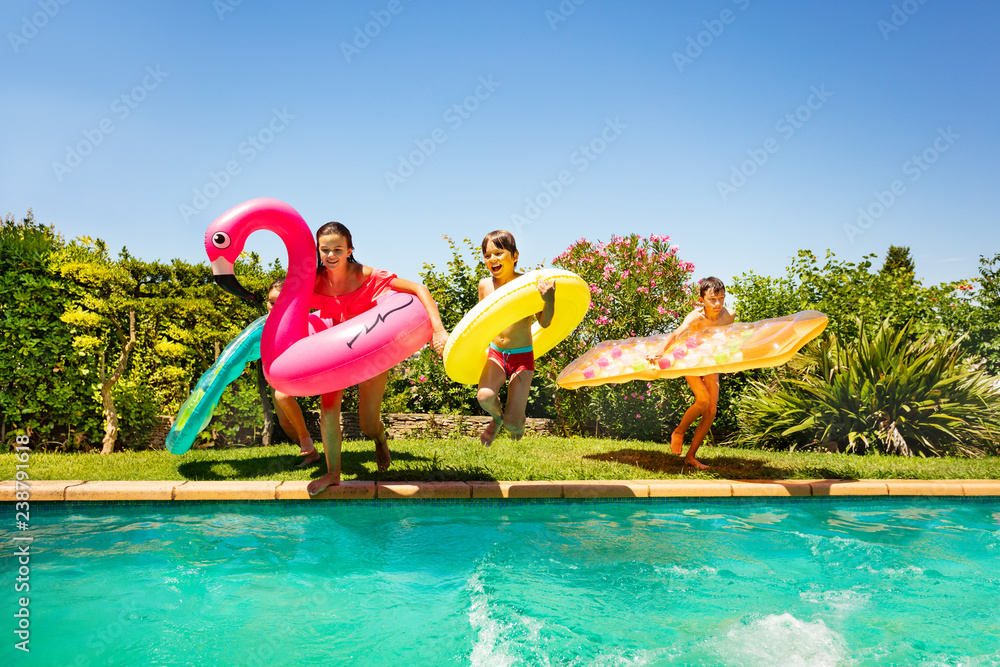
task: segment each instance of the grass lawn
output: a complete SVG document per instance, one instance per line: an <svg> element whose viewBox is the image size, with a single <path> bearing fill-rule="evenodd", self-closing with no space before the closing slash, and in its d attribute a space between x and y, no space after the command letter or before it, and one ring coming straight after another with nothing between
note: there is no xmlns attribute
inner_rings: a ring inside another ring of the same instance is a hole
<svg viewBox="0 0 1000 667"><path fill-rule="evenodd" d="M472 438L391 440L393 463L389 473L375 473L374 445L368 440L348 440L343 444L342 479L396 481L624 479L683 478L716 479L812 479L816 478L871 479L933 479L1000 478L1000 457L977 459L951 458L930 459L819 453L775 452L704 445L698 459L712 467L707 471L682 470L682 458L672 455L667 444L590 438L539 437L514 442L502 436L488 449ZM307 480L320 477L327 468L322 462L300 471L296 467L298 447L286 445L192 450L178 457L166 451L129 451L106 456L95 453L31 453L29 466L31 480ZM15 470L13 453L7 453L6 470Z"/></svg>

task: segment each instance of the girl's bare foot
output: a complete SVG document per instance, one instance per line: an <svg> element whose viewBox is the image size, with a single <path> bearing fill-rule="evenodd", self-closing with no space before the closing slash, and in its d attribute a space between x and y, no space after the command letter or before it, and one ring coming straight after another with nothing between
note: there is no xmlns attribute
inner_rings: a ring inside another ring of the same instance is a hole
<svg viewBox="0 0 1000 667"><path fill-rule="evenodd" d="M388 446L388 439L383 439L380 443L377 439L375 442L375 450L377 470L379 472L384 472L388 470L391 464L391 455Z"/></svg>
<svg viewBox="0 0 1000 667"><path fill-rule="evenodd" d="M319 460L320 456L319 452L314 448L309 451L299 453L305 456L305 458L295 466L298 468L304 468L309 466Z"/></svg>
<svg viewBox="0 0 1000 667"><path fill-rule="evenodd" d="M484 446L490 446L495 439L498 433L498 428L499 422L492 418L490 422L485 428L480 436L481 442Z"/></svg>
<svg viewBox="0 0 1000 667"><path fill-rule="evenodd" d="M307 485L307 490L310 496L315 496L330 486L335 486L340 484L340 477L339 473L328 473L320 478L311 482Z"/></svg>
<svg viewBox="0 0 1000 667"><path fill-rule="evenodd" d="M682 454L683 448L684 433L678 432L676 429L671 436L671 449L674 454L678 456Z"/></svg>
<svg viewBox="0 0 1000 667"><path fill-rule="evenodd" d="M686 464L699 470L704 470L709 468L709 466L702 463L692 457L688 457L684 460Z"/></svg>

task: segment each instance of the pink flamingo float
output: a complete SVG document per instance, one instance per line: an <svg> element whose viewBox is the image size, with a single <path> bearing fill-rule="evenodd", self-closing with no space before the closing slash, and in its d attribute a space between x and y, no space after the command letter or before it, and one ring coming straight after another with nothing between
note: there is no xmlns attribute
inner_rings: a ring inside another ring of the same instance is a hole
<svg viewBox="0 0 1000 667"><path fill-rule="evenodd" d="M276 389L289 395L310 396L344 389L375 376L401 362L431 340L432 328L424 306L411 294L389 292L381 297L374 308L332 328L309 311L316 275L317 256L315 242L309 227L294 208L276 199L257 198L234 207L217 218L206 230L205 245L217 285L234 295L258 302L259 298L242 287L234 273L234 265L251 233L260 230L271 230L281 238L288 252L288 269L285 283L263 329L261 337L261 358L266 379Z"/></svg>

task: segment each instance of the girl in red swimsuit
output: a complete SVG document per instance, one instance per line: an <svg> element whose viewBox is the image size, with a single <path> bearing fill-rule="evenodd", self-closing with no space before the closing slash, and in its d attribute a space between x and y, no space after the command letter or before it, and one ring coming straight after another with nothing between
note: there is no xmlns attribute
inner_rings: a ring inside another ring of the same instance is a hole
<svg viewBox="0 0 1000 667"><path fill-rule="evenodd" d="M375 307L375 300L390 289L415 295L426 308L433 329L432 348L441 355L448 337L441 320L437 306L428 289L423 285L398 278L395 274L360 264L354 259L351 233L344 225L331 221L316 231L320 265L317 271L311 308L318 309L320 318L331 327ZM389 469L391 461L387 438L380 416L388 370L359 384L359 423L364 434L375 441L377 470L382 471ZM340 415L343 390L322 395L320 423L328 470L325 476L311 482L307 487L310 494L315 495L329 486L340 484L341 462L341 440Z"/></svg>

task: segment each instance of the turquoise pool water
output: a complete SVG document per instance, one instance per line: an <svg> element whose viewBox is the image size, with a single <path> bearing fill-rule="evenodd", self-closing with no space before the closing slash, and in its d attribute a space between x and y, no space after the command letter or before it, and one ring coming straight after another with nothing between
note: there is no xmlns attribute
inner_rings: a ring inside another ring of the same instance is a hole
<svg viewBox="0 0 1000 667"><path fill-rule="evenodd" d="M30 580L31 654L13 650L15 558L2 558L4 642L0 655L14 655L15 664L60 665L340 665L1000 665L1000 500L929 499L836 501L836 499L543 502L196 503L68 504L32 503ZM13 505L0 508L3 543L12 545Z"/></svg>

